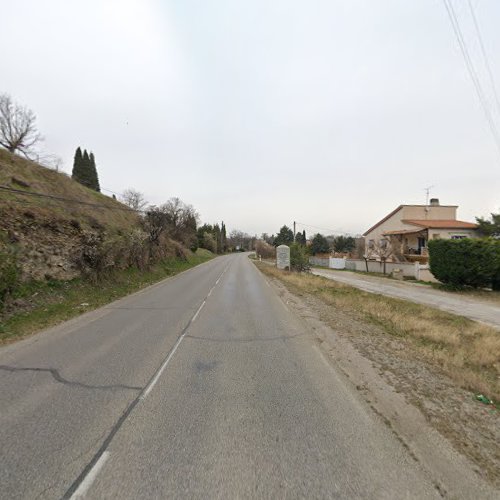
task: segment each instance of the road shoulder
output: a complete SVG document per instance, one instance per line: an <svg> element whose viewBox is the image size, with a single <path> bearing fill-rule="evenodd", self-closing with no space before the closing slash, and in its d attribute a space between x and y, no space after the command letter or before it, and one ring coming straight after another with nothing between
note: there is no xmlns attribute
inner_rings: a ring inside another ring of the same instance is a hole
<svg viewBox="0 0 500 500"><path fill-rule="evenodd" d="M446 497L469 498L494 498L500 485L499 467L496 445L498 441L498 411L494 412L474 401L471 393L460 388L443 374L435 371L406 346L396 339L378 332L375 326L363 322L344 311L335 310L310 294L300 294L292 290L275 278L267 276L272 285L289 306L307 325L322 352L337 370L342 372L347 379L401 441L415 459L429 471L442 495Z"/></svg>

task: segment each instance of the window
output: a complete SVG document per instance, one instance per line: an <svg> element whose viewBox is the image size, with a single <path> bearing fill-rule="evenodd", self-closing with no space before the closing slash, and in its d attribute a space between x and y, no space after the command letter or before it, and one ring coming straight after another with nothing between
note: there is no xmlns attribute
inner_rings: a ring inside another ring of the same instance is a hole
<svg viewBox="0 0 500 500"><path fill-rule="evenodd" d="M440 239L441 235L438 233L433 234L433 239Z"/></svg>
<svg viewBox="0 0 500 500"><path fill-rule="evenodd" d="M374 240L372 239L371 238L368 242L368 248L373 249L374 247Z"/></svg>
<svg viewBox="0 0 500 500"><path fill-rule="evenodd" d="M381 239L380 242L380 247L383 251L384 250L386 249L388 244L388 240L386 239Z"/></svg>
<svg viewBox="0 0 500 500"><path fill-rule="evenodd" d="M464 239L468 237L465 235L451 235L451 239Z"/></svg>

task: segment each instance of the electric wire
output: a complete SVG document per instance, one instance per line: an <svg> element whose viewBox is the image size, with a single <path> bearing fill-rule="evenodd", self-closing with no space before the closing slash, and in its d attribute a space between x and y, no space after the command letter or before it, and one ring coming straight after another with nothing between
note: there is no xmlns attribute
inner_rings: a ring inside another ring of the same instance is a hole
<svg viewBox="0 0 500 500"><path fill-rule="evenodd" d="M351 236L351 233L347 233L347 232L336 229L322 227L303 223L296 221L296 225L302 226L307 228L312 228L320 230L327 231L333 233Z"/></svg>
<svg viewBox="0 0 500 500"><path fill-rule="evenodd" d="M485 66L489 77L491 86L497 110L500 117L500 100L497 91L496 84L492 70L490 65L489 60L484 44L478 20L473 6L471 0L468 0L468 4L475 29L478 39L484 61Z"/></svg>
<svg viewBox="0 0 500 500"><path fill-rule="evenodd" d="M458 43L469 75L474 85L476 92L495 142L500 154L500 136L494 120L489 109L479 78L473 64L455 11L451 0L443 0L449 18Z"/></svg>
<svg viewBox="0 0 500 500"><path fill-rule="evenodd" d="M40 198L44 198L65 203L81 204L87 206L97 208L102 208L112 210L118 210L137 213L145 213L145 210L136 210L129 207L111 206L79 200L41 193L29 191L25 191L13 188L6 186L0 185L0 190L18 195L27 196L31 196Z"/></svg>

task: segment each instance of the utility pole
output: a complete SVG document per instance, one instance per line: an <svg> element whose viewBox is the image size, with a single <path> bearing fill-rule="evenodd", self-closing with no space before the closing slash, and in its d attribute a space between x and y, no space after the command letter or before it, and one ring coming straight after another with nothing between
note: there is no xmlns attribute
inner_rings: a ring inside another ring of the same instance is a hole
<svg viewBox="0 0 500 500"><path fill-rule="evenodd" d="M295 243L296 231L296 221L294 221L293 224L293 240Z"/></svg>

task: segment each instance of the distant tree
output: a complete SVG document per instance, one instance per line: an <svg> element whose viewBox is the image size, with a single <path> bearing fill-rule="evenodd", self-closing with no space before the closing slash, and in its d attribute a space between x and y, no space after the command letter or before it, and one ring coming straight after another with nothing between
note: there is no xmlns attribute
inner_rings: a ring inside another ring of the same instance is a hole
<svg viewBox="0 0 500 500"><path fill-rule="evenodd" d="M290 263L292 271L301 272L310 270L309 261L304 245L295 242L290 245Z"/></svg>
<svg viewBox="0 0 500 500"><path fill-rule="evenodd" d="M228 248L227 236L226 227L224 223L225 222L222 222L221 227L221 233L222 251L223 253L227 252Z"/></svg>
<svg viewBox="0 0 500 500"><path fill-rule="evenodd" d="M274 246L285 245L291 245L294 241L294 237L293 232L288 226L284 225L285 226L282 226L279 232L274 239L274 243L273 241Z"/></svg>
<svg viewBox="0 0 500 500"><path fill-rule="evenodd" d="M100 192L100 187L98 177L95 160L94 154L91 152L89 156L89 176L91 183L90 188L96 190L94 191Z"/></svg>
<svg viewBox="0 0 500 500"><path fill-rule="evenodd" d="M495 213L491 213L490 221L482 217L476 217L476 221L479 227L479 231L482 235L487 236L498 238L500 237L500 213L496 214Z"/></svg>
<svg viewBox="0 0 500 500"><path fill-rule="evenodd" d="M347 253L352 251L355 249L356 243L355 239L350 236L346 236L340 235L334 238L333 247L336 252L343 253Z"/></svg>
<svg viewBox="0 0 500 500"><path fill-rule="evenodd" d="M122 200L124 204L125 204L134 210L139 211L143 210L147 205L148 203L142 193L132 188L130 188L125 190L122 194Z"/></svg>
<svg viewBox="0 0 500 500"><path fill-rule="evenodd" d="M319 233L318 233L313 237L311 247L311 252L314 256L315 255L319 253L326 253L330 252L330 247L327 240L324 236Z"/></svg>
<svg viewBox="0 0 500 500"><path fill-rule="evenodd" d="M18 152L31 159L34 153L34 146L42 140L35 123L36 119L34 113L30 110L13 102L11 97L7 94L0 94L0 145L12 153Z"/></svg>
<svg viewBox="0 0 500 500"><path fill-rule="evenodd" d="M243 251L247 250L252 250L254 246L256 239L248 234L240 230L236 229L231 231L230 235L228 239L228 245L232 250L232 251L236 250Z"/></svg>
<svg viewBox="0 0 500 500"><path fill-rule="evenodd" d="M297 233L295 237L296 244L297 243L301 245L306 245L306 241L305 229L302 233L300 232Z"/></svg>

